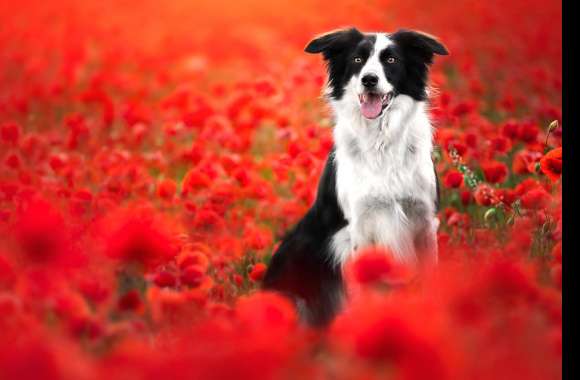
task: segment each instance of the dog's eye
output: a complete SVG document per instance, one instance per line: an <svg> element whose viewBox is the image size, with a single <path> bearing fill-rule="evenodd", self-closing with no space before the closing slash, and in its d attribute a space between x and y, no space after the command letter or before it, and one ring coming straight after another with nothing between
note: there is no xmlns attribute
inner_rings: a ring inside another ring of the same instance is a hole
<svg viewBox="0 0 580 380"><path fill-rule="evenodd" d="M389 57L388 59L387 57L387 62L390 64L395 63L396 59L393 57Z"/></svg>
<svg viewBox="0 0 580 380"><path fill-rule="evenodd" d="M362 58L360 57L355 57L354 60L355 63L360 63L362 62Z"/></svg>

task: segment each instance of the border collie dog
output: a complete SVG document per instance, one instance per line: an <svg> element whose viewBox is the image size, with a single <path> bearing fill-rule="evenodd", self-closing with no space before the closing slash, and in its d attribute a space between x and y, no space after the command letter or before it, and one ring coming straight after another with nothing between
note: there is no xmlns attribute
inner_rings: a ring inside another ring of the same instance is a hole
<svg viewBox="0 0 580 380"><path fill-rule="evenodd" d="M438 181L432 158L432 128L427 111L427 75L435 54L448 55L447 50L436 38L420 32L403 30L392 33L364 33L353 28L327 33L312 40L305 48L306 53L321 53L326 62L329 76L325 93L335 116L334 146L329 155L318 187L316 200L306 215L286 236L273 256L263 283L264 289L274 290L286 295L294 301L302 320L313 326L323 326L329 323L341 309L345 296L342 267L359 249L371 246L382 246L388 249L396 261L424 268L437 262L436 232L439 222L436 216L439 194Z"/></svg>

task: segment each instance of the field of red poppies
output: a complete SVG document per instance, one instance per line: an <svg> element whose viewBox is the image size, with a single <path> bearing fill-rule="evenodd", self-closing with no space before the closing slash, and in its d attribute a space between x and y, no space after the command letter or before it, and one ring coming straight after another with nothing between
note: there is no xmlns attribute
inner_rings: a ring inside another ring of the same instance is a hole
<svg viewBox="0 0 580 380"><path fill-rule="evenodd" d="M386 379L559 379L562 360L562 251L561 247L562 97L561 3L550 1L294 0L248 0L235 3L221 0L24 0L0 3L0 379ZM418 277L391 262L381 249L366 250L346 268L353 295L345 312L325 331L313 331L299 324L292 305L282 297L258 291L261 277L281 235L302 216L314 198L317 180L332 142L330 113L320 96L326 73L319 57L303 54L302 49L316 33L351 25L367 31L393 31L401 27L420 29L440 37L452 54L433 65L431 106L438 150L434 153L442 188L439 237L440 265L432 276Z"/></svg>

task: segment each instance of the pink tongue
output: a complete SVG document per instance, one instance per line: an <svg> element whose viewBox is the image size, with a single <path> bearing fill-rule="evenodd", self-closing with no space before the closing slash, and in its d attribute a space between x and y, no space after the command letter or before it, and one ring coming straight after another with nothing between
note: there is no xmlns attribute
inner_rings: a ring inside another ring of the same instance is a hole
<svg viewBox="0 0 580 380"><path fill-rule="evenodd" d="M382 110L382 103L379 96L368 96L365 101L361 102L361 111L364 117L369 119L373 119L379 116Z"/></svg>

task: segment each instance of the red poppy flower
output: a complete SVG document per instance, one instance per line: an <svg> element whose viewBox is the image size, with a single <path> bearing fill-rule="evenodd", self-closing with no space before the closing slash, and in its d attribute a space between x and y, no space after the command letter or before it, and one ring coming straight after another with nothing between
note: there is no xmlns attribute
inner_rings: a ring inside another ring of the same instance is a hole
<svg viewBox="0 0 580 380"><path fill-rule="evenodd" d="M546 190L541 187L537 187L534 189L530 190L521 196L522 206L529 209L541 209L546 207L551 200L551 196Z"/></svg>
<svg viewBox="0 0 580 380"><path fill-rule="evenodd" d="M498 200L495 190L486 184L480 184L475 190L474 194L474 198L477 204L484 206L490 206L496 204Z"/></svg>
<svg viewBox="0 0 580 380"><path fill-rule="evenodd" d="M539 128L535 123L531 122L527 122L522 124L519 131L518 132L518 138L527 143L530 143L535 142L539 133Z"/></svg>
<svg viewBox="0 0 580 380"><path fill-rule="evenodd" d="M171 287L175 286L176 282L176 278L175 277L172 273L166 271L162 271L160 272L155 274L153 281L157 286L162 287Z"/></svg>
<svg viewBox="0 0 580 380"><path fill-rule="evenodd" d="M514 157L512 164L512 170L514 174L525 174L534 173L536 164L541 158L541 153L533 151L524 150L518 152Z"/></svg>
<svg viewBox="0 0 580 380"><path fill-rule="evenodd" d="M512 203L516 201L517 197L516 193L511 189L496 189L496 193L499 200L506 205L510 206Z"/></svg>
<svg viewBox="0 0 580 380"><path fill-rule="evenodd" d="M137 264L147 268L151 268L174 257L176 253L175 246L172 238L167 234L166 227L161 219L137 210L133 211L127 210L127 215L122 215L118 221L114 220L109 222L117 225L112 227L114 231L107 233L106 244L106 254L111 258L132 264Z"/></svg>
<svg viewBox="0 0 580 380"><path fill-rule="evenodd" d="M56 265L73 264L76 254L73 248L71 237L66 227L64 216L48 201L40 199L30 201L28 205L18 214L15 227L15 235L21 247L27 261L32 264L36 263L45 265L54 264Z"/></svg>
<svg viewBox="0 0 580 380"><path fill-rule="evenodd" d="M505 123L502 128L502 134L506 137L512 140L516 139L519 133L520 128L519 124L513 121L508 121L510 122Z"/></svg>
<svg viewBox="0 0 580 380"><path fill-rule="evenodd" d="M503 183L507 178L508 172L508 168L504 163L495 161L490 161L492 162L487 162L481 165L483 170L486 181L490 183Z"/></svg>
<svg viewBox="0 0 580 380"><path fill-rule="evenodd" d="M553 181L557 181L560 177L562 173L562 147L551 150L540 160L540 167L542 172L546 175Z"/></svg>
<svg viewBox="0 0 580 380"><path fill-rule="evenodd" d="M473 198L471 191L467 190L463 191L462 191L460 195L462 204L465 206L469 205L472 202Z"/></svg>
<svg viewBox="0 0 580 380"><path fill-rule="evenodd" d="M273 237L271 232L269 229L254 227L250 227L246 232L245 241L248 247L255 250L261 250L271 245L273 241Z"/></svg>
<svg viewBox="0 0 580 380"><path fill-rule="evenodd" d="M21 128L17 123L13 122L8 122L0 125L0 135L3 142L14 145L18 143L21 133Z"/></svg>
<svg viewBox="0 0 580 380"><path fill-rule="evenodd" d="M208 175L198 169L191 169L184 178L182 185L182 195L193 194L197 191L209 187L211 181Z"/></svg>
<svg viewBox="0 0 580 380"><path fill-rule="evenodd" d="M265 264L263 263L256 263L252 268L252 269L249 274L250 279L255 282L260 281L261 281L263 277L265 274L267 268Z"/></svg>
<svg viewBox="0 0 580 380"><path fill-rule="evenodd" d="M137 290L131 290L122 296L118 301L118 308L123 311L136 311L140 310L143 304L141 298Z"/></svg>
<svg viewBox="0 0 580 380"><path fill-rule="evenodd" d="M444 185L449 188L457 188L461 186L463 182L464 177L462 173L456 170L453 170L453 169L448 171L445 175L444 180Z"/></svg>
<svg viewBox="0 0 580 380"><path fill-rule="evenodd" d="M504 137L500 136L492 139L491 140L491 148L494 152L501 153L505 153L509 150L510 146L510 144L509 140Z"/></svg>
<svg viewBox="0 0 580 380"><path fill-rule="evenodd" d="M162 198L167 200L172 199L176 191L177 187L176 182L171 179L164 179L158 183L157 192L158 196Z"/></svg>
<svg viewBox="0 0 580 380"><path fill-rule="evenodd" d="M527 178L521 182L516 186L514 190L517 195L520 196L531 190L536 188L541 187L541 185L538 180L537 180L533 178Z"/></svg>
<svg viewBox="0 0 580 380"><path fill-rule="evenodd" d="M357 253L355 259L350 265L348 270L352 272L353 278L356 282L362 285L367 285L382 282L390 284L395 284L406 281L411 277L410 269L401 264L396 263L393 258L391 253L386 249L379 247L373 247L364 249Z"/></svg>
<svg viewBox="0 0 580 380"><path fill-rule="evenodd" d="M197 265L192 265L183 269L180 279L182 284L191 287L196 287L202 284L205 274L205 272L203 268Z"/></svg>

